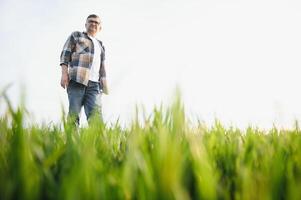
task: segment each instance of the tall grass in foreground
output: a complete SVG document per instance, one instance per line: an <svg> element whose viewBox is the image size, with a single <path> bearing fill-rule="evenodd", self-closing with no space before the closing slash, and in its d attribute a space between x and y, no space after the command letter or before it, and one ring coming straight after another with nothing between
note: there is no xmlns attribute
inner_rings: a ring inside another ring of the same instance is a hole
<svg viewBox="0 0 301 200"><path fill-rule="evenodd" d="M64 199L68 200L85 199L211 199L301 199L301 135L297 126L294 130L279 130L275 128L267 132L249 128L243 131L233 128L225 129L218 121L211 129L201 125L194 127L190 127L185 118L184 109L180 99L176 98L172 106L165 110L155 108L151 116L142 123L135 120L129 128L123 129L118 124L109 127L95 118L89 127L77 130L65 122L63 128L58 125L32 125L28 127L23 126L24 114L24 108L20 107L15 110L11 107L8 100L8 112L0 117L0 199Z"/></svg>

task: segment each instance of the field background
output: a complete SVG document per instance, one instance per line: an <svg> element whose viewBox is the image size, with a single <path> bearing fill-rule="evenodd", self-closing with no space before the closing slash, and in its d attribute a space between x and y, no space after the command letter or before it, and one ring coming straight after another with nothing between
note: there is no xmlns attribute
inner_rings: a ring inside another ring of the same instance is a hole
<svg viewBox="0 0 301 200"><path fill-rule="evenodd" d="M107 78L111 95L104 95L102 99L105 121L128 123L134 114L136 104L144 104L147 115L151 114L154 106L162 102L166 105L170 105L173 88L177 85L181 88L183 101L187 112L193 116L198 116L211 126L217 117L225 126L232 125L244 129L250 124L269 129L273 128L273 122L277 127L293 128L295 119L301 120L301 94L300 90L301 82L300 76L301 72L301 25L301 0L254 0L250 1L230 0L115 0L63 0L42 1L32 0L0 0L0 36L1 40L0 59L0 88L9 83L14 83L8 92L13 105L18 105L20 91L26 90L27 109L32 113L35 122L52 121L60 123L61 104L67 111L68 105L67 92L60 87L61 71L59 57L65 41L73 31L85 31L85 23L88 15L94 13L99 15L102 21L102 30L97 36L103 43L106 49Z"/></svg>
<svg viewBox="0 0 301 200"><path fill-rule="evenodd" d="M230 0L129 0L125 1L99 0L54 0L48 1L26 0L0 0L0 61L0 200L15 199L62 199L66 200L87 199L247 199L301 199L301 145L300 128L298 123L301 119L301 36L301 0L254 0L250 1ZM64 43L72 31L84 31L87 16L93 12L101 17L103 28L97 38L103 41L106 51L106 64L110 95L102 97L104 122L94 119L89 126L84 126L77 129L67 122L64 112L68 106L66 91L60 87L61 70L58 59ZM182 97L171 98L170 93L177 84L183 93ZM8 82L12 84L3 97L2 89ZM26 90L26 101L18 101L25 96L19 95ZM144 105L143 109L134 110L137 104Z"/></svg>

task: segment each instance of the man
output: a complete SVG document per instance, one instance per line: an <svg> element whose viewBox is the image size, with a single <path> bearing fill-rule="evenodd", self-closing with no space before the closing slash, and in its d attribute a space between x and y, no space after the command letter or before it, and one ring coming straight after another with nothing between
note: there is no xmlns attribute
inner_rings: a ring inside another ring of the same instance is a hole
<svg viewBox="0 0 301 200"><path fill-rule="evenodd" d="M67 88L69 104L69 111L68 116L75 120L76 124L79 125L79 114L82 107L84 107L86 116L88 121L92 114L98 114L101 118L101 111L96 101L102 93L108 94L106 78L105 66L104 62L105 58L105 50L101 41L95 38L97 34L101 29L101 23L100 19L97 15L93 14L87 17L85 25L86 32L81 32L77 31L72 33L67 40L61 53L60 60L60 65L62 69L61 81L61 85L64 89Z"/></svg>

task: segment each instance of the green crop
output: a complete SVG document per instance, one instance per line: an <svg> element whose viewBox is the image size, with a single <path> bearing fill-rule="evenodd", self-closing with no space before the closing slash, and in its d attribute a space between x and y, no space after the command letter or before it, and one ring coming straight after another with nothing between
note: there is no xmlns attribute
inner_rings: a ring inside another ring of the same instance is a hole
<svg viewBox="0 0 301 200"><path fill-rule="evenodd" d="M35 124L25 125L24 121L28 115L24 105L14 109L4 93L0 103L5 103L7 111L0 116L0 199L62 199L66 200L99 199L178 199L182 200L191 199L301 199L301 134L297 125L293 130L277 130L276 128L266 131L250 127L245 130L240 130L232 127L226 128L217 121L211 128L201 124L191 126L185 115L185 110L180 98L176 97L174 103L168 108L155 108L150 116L143 120L137 118L127 127L121 127L118 122L110 126L99 120L94 118L87 128L76 128L63 119L62 124Z"/></svg>

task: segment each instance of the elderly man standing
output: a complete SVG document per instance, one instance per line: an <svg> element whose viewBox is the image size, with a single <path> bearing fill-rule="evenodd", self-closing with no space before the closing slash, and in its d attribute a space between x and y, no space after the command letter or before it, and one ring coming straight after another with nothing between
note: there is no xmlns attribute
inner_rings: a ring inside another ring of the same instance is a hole
<svg viewBox="0 0 301 200"><path fill-rule="evenodd" d="M62 69L61 84L62 87L67 89L69 104L69 111L68 116L76 120L75 123L79 126L79 114L82 107L84 107L86 116L88 121L92 114L98 114L101 119L101 111L96 102L97 97L103 93L107 94L108 93L104 60L105 60L105 50L101 41L95 38L97 34L101 29L101 23L100 19L97 15L93 14L87 17L85 25L86 32L75 31L69 36L62 50L60 58L60 65Z"/></svg>

